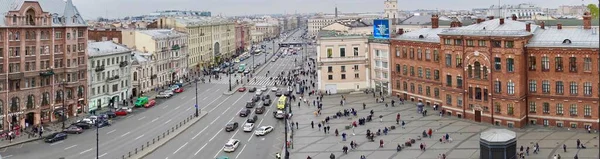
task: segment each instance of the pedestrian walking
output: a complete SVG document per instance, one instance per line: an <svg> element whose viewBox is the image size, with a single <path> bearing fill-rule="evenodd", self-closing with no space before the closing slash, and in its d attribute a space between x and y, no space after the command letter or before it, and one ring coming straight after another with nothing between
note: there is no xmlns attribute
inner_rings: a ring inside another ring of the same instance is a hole
<svg viewBox="0 0 600 159"><path fill-rule="evenodd" d="M318 130L321 130L321 126L322 126L320 122L318 125Z"/></svg>
<svg viewBox="0 0 600 159"><path fill-rule="evenodd" d="M383 118L382 120L383 116L383 115L378 116L380 117L380 122L383 122Z"/></svg>
<svg viewBox="0 0 600 159"><path fill-rule="evenodd" d="M314 129L314 121L311 121L311 128Z"/></svg>
<svg viewBox="0 0 600 159"><path fill-rule="evenodd" d="M566 151L566 144L563 144L563 149L565 153Z"/></svg>
<svg viewBox="0 0 600 159"><path fill-rule="evenodd" d="M298 122L294 123L296 124L296 128L299 129L298 124Z"/></svg>

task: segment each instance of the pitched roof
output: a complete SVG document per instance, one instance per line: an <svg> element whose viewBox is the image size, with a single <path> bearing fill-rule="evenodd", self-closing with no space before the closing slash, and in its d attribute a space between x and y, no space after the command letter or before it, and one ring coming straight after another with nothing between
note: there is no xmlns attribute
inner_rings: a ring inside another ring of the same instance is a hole
<svg viewBox="0 0 600 159"><path fill-rule="evenodd" d="M124 46L117 44L112 41L104 41L102 42L89 42L88 45L88 53L90 57L99 56L105 56L110 55L119 54L127 52L130 52L131 50Z"/></svg>
<svg viewBox="0 0 600 159"><path fill-rule="evenodd" d="M72 0L11 0L0 0L0 15L4 16L10 11L18 10L23 5L25 1L38 2L43 11L48 13L52 15L54 19L49 21L52 22L52 26L87 26L87 24L80 14L77 8L73 5ZM64 24L58 21L58 18L62 18L62 17L66 18ZM6 26L5 21L0 19L0 26ZM75 17L75 23L71 18Z"/></svg>
<svg viewBox="0 0 600 159"><path fill-rule="evenodd" d="M153 30L139 30L139 33L145 34L150 36L154 38L160 38L173 37L177 37L187 35L174 30L164 29L155 29Z"/></svg>
<svg viewBox="0 0 600 159"><path fill-rule="evenodd" d="M593 29L565 29L548 28L544 29L537 29L534 33L534 35L527 45L527 47L566 47L589 48L599 48L600 42L598 38L598 32Z"/></svg>
<svg viewBox="0 0 600 159"><path fill-rule="evenodd" d="M531 24L531 32L526 31L526 24L528 23L518 21L514 21L509 19L504 19L504 24L500 24L500 19L492 19L494 20L489 20L482 22L478 24L474 24L466 26L453 28L448 29L439 35L460 35L491 36L495 35L504 36L524 36L531 35L535 30L538 26L534 24Z"/></svg>
<svg viewBox="0 0 600 159"><path fill-rule="evenodd" d="M422 29L421 29L405 33L401 35L395 37L394 39L399 40L406 40L415 41L430 42L439 43L440 37L437 35L447 29L443 28L424 28Z"/></svg>

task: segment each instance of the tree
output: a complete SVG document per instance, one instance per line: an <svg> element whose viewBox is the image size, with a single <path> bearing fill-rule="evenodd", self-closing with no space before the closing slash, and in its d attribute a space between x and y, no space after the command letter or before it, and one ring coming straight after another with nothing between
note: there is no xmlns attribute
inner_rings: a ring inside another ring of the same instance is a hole
<svg viewBox="0 0 600 159"><path fill-rule="evenodd" d="M599 14L599 10L600 11L598 6L595 4L588 4L587 7L591 14L593 18L598 18Z"/></svg>

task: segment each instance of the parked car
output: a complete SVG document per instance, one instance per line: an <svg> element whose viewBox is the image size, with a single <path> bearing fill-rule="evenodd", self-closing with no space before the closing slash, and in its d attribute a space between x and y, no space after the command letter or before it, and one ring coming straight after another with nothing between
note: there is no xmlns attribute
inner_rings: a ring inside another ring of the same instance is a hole
<svg viewBox="0 0 600 159"><path fill-rule="evenodd" d="M183 87L178 87L180 88L177 88L173 91L176 93L181 93L185 90L184 89Z"/></svg>
<svg viewBox="0 0 600 159"><path fill-rule="evenodd" d="M253 102L258 102L260 99L260 97L258 96L254 96L252 99Z"/></svg>
<svg viewBox="0 0 600 159"><path fill-rule="evenodd" d="M248 91L250 92L254 92L258 89L255 87L250 88Z"/></svg>
<svg viewBox="0 0 600 159"><path fill-rule="evenodd" d="M245 106L247 108L251 108L255 107L255 102L252 101L248 101Z"/></svg>
<svg viewBox="0 0 600 159"><path fill-rule="evenodd" d="M267 99L263 101L263 105L266 106L270 106L272 104L272 100L271 99Z"/></svg>
<svg viewBox="0 0 600 159"><path fill-rule="evenodd" d="M71 125L79 127L83 129L90 129L92 125L85 122L78 122L71 124Z"/></svg>
<svg viewBox="0 0 600 159"><path fill-rule="evenodd" d="M99 128L101 128L107 126L111 126L111 123L107 120L101 120L103 121L99 121L96 126Z"/></svg>
<svg viewBox="0 0 600 159"><path fill-rule="evenodd" d="M239 89L238 87L238 92L245 92L246 91L246 87L240 87Z"/></svg>
<svg viewBox="0 0 600 159"><path fill-rule="evenodd" d="M255 94L257 96L261 96L263 92L264 91L258 90L257 90Z"/></svg>
<svg viewBox="0 0 600 159"><path fill-rule="evenodd" d="M151 100L146 104L144 106L145 108L149 108L155 106L156 102L155 100Z"/></svg>
<svg viewBox="0 0 600 159"><path fill-rule="evenodd" d="M226 133L227 132L234 131L238 128L238 123L236 122L232 122L234 123L228 123L225 128Z"/></svg>
<svg viewBox="0 0 600 159"><path fill-rule="evenodd" d="M133 112L132 111L132 109L128 107L122 107L118 109L120 110L124 110L128 112L129 113Z"/></svg>
<svg viewBox="0 0 600 159"><path fill-rule="evenodd" d="M162 92L160 93L155 97L158 98L168 98L172 97L172 94L167 94L166 92Z"/></svg>
<svg viewBox="0 0 600 159"><path fill-rule="evenodd" d="M270 95L269 94L265 94L267 95L262 96L262 99L263 101L267 99L270 99Z"/></svg>
<svg viewBox="0 0 600 159"><path fill-rule="evenodd" d="M79 134L83 132L84 131L83 128L79 127L75 125L72 125L64 129L63 130L64 133L77 134Z"/></svg>
<svg viewBox="0 0 600 159"><path fill-rule="evenodd" d="M267 86L262 86L261 89L262 92L266 92L268 90Z"/></svg>
<svg viewBox="0 0 600 159"><path fill-rule="evenodd" d="M101 118L108 119L115 118L116 116L115 112L114 111L110 111L109 109L109 111L102 113L98 116Z"/></svg>
<svg viewBox="0 0 600 159"><path fill-rule="evenodd" d="M265 109L265 107L263 106L259 106L255 108L255 112L256 114L260 114L264 113Z"/></svg>
<svg viewBox="0 0 600 159"><path fill-rule="evenodd" d="M251 110L249 109L245 108L241 110L239 114L240 117L247 117L251 112Z"/></svg>
<svg viewBox="0 0 600 159"><path fill-rule="evenodd" d="M57 132L59 133L55 133L48 136L44 139L45 142L50 143L54 143L54 142L63 140L67 139L67 134L62 132Z"/></svg>
<svg viewBox="0 0 600 159"><path fill-rule="evenodd" d="M277 92L278 91L278 87L272 87L271 90L273 92Z"/></svg>
<svg viewBox="0 0 600 159"><path fill-rule="evenodd" d="M258 119L257 115L255 115L247 119L247 123L255 123Z"/></svg>
<svg viewBox="0 0 600 159"><path fill-rule="evenodd" d="M125 116L129 113L125 110L119 110L114 113L118 116Z"/></svg>

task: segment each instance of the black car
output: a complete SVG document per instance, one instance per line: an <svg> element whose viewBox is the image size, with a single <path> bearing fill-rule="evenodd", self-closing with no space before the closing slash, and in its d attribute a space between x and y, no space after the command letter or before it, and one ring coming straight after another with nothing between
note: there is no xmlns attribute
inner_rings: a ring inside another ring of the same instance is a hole
<svg viewBox="0 0 600 159"><path fill-rule="evenodd" d="M259 106L255 108L255 113L258 114L263 114L265 110L265 107L263 106Z"/></svg>
<svg viewBox="0 0 600 159"><path fill-rule="evenodd" d="M105 112L99 115L102 117L107 118L105 119L115 118L116 116L115 112L111 111L106 111L108 112Z"/></svg>
<svg viewBox="0 0 600 159"><path fill-rule="evenodd" d="M232 122L234 123L228 123L226 126L225 131L228 132L233 131L237 129L239 124L236 122Z"/></svg>
<svg viewBox="0 0 600 159"><path fill-rule="evenodd" d="M72 124L72 125L79 127L83 129L89 129L93 126L85 122L77 122Z"/></svg>
<svg viewBox="0 0 600 159"><path fill-rule="evenodd" d="M262 99L263 101L267 99L270 99L270 95L268 94L267 94L263 96Z"/></svg>
<svg viewBox="0 0 600 159"><path fill-rule="evenodd" d="M254 92L258 89L255 87L253 87L249 89L249 92Z"/></svg>
<svg viewBox="0 0 600 159"><path fill-rule="evenodd" d="M242 117L247 117L251 112L251 110L249 109L244 108L241 112L240 110L239 116Z"/></svg>
<svg viewBox="0 0 600 159"><path fill-rule="evenodd" d="M253 102L258 102L260 99L260 97L256 96L255 95L252 99Z"/></svg>
<svg viewBox="0 0 600 159"><path fill-rule="evenodd" d="M258 119L257 115L255 115L247 119L247 123L255 123Z"/></svg>
<svg viewBox="0 0 600 159"><path fill-rule="evenodd" d="M263 105L266 106L270 106L272 103L271 99L267 99L263 101Z"/></svg>
<svg viewBox="0 0 600 159"><path fill-rule="evenodd" d="M245 107L247 108L251 108L255 107L256 103L255 105L255 102L251 101L249 101L247 102Z"/></svg>
<svg viewBox="0 0 600 159"><path fill-rule="evenodd" d="M50 143L51 143L62 140L67 139L67 134L62 132L57 132L59 133L55 133L48 136L44 139L45 142Z"/></svg>
<svg viewBox="0 0 600 159"><path fill-rule="evenodd" d="M282 96L283 92L282 94L282 91L277 91L275 95L275 96L279 97Z"/></svg>
<svg viewBox="0 0 600 159"><path fill-rule="evenodd" d="M98 122L96 126L99 128L101 128L107 126L111 126L111 124L106 120L102 120Z"/></svg>
<svg viewBox="0 0 600 159"><path fill-rule="evenodd" d="M290 91L286 91L282 94L285 96L288 96L289 97L291 93Z"/></svg>

